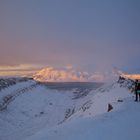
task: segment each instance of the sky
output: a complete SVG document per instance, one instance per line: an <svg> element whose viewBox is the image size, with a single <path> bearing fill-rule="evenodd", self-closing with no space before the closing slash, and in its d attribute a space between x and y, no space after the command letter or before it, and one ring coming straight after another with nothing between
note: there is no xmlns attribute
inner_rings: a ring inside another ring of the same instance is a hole
<svg viewBox="0 0 140 140"><path fill-rule="evenodd" d="M114 66L127 71L134 69L140 69L140 65L139 61L140 55L140 0L0 0L0 70L10 70L11 67L21 69L37 69L46 66L63 67L72 66L78 69L81 69L89 71L103 71L109 69Z"/></svg>

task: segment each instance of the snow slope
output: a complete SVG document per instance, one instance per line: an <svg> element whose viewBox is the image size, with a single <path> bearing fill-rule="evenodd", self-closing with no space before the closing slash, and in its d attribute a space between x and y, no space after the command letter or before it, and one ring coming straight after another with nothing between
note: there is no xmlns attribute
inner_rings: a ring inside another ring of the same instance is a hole
<svg viewBox="0 0 140 140"><path fill-rule="evenodd" d="M49 129L54 126L56 126L63 123L70 117L75 113L79 111L84 105L84 107L86 111L86 107L90 106L90 103L88 106L89 99L89 95L90 97L93 93L88 89L81 89L63 90L49 89L44 85L32 80L26 82L22 82L1 91L0 94L0 140L16 140L27 137L34 134L44 128Z"/></svg>
<svg viewBox="0 0 140 140"><path fill-rule="evenodd" d="M61 125L56 126L48 130L45 128L39 132L32 136L26 139L27 140L67 140L78 140L76 139L85 140L127 140L139 140L140 134L140 121L139 123L140 111L139 113L140 108L139 103L135 103L133 100L132 96L126 88L122 88L118 85L116 84L115 84L103 87L97 91L98 93L94 95L91 99L93 103L91 107L86 111L81 113L79 112L73 115L71 119L70 119L65 123ZM112 104L114 108L111 112L107 113L107 106L108 102ZM122 100L124 102L118 102L118 100ZM100 90L100 95L99 93Z"/></svg>
<svg viewBox="0 0 140 140"><path fill-rule="evenodd" d="M139 140L140 138L140 124L139 120L140 114L140 107L139 103L134 103L132 100L128 99L124 101L127 102L123 107L117 111L109 112L111 113L106 113L101 116L92 117L86 118L82 118L74 121L68 122L65 124L54 128L47 131L45 129L39 132L35 135L25 140L79 140L128 140Z"/></svg>
<svg viewBox="0 0 140 140"><path fill-rule="evenodd" d="M131 140L133 136L136 140L140 137L138 132L140 130L138 118L140 117L138 111L140 108L138 105L140 103L134 103L133 100L132 95L129 90L125 87L120 87L120 84L113 82L105 84L103 86L93 90L85 89L60 90L54 89L50 89L44 85L38 83L32 80L24 83L24 82L19 86L14 85L0 92L0 103L3 103L3 99L8 96L12 94L13 99L7 104L5 108L0 111L0 140L20 140L18 139L27 140L62 140L68 139L72 140L77 139L85 140L89 139L109 139L116 140L118 134L121 139L130 138L127 140ZM109 113L107 112L108 106L108 102L113 106L113 110ZM131 128L128 123L131 122L132 129L132 133L129 133ZM135 131L134 127L138 128ZM129 121L132 119L134 121Z"/></svg>

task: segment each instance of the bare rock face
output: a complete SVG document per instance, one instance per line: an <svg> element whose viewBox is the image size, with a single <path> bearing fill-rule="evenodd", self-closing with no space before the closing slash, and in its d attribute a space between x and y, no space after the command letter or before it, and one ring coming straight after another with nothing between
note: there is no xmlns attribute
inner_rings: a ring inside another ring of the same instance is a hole
<svg viewBox="0 0 140 140"><path fill-rule="evenodd" d="M110 112L113 108L113 107L109 102L108 107L107 113L108 112Z"/></svg>

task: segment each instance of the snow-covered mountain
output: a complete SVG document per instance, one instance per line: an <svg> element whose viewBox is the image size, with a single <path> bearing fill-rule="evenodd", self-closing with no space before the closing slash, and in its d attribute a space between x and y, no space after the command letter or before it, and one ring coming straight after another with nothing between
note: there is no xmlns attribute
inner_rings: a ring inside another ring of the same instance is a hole
<svg viewBox="0 0 140 140"><path fill-rule="evenodd" d="M91 80L90 77L90 75L86 72L74 71L73 69L67 70L68 69L63 70L65 69L62 70L53 68L54 67L49 67L45 68L38 72L33 76L34 79L38 81L42 81L57 82L63 82L70 81L68 82L76 81L80 81L84 82L90 80Z"/></svg>
<svg viewBox="0 0 140 140"><path fill-rule="evenodd" d="M10 85L0 91L0 140L47 140L45 139L54 140L60 140L66 139L73 140L78 139L85 140L100 139L100 140L109 138L113 140L117 140L116 132L126 132L121 134L122 139L129 138L128 140L132 140L131 134L134 136L135 140L139 140L139 133L135 129L131 129L131 133L127 133L127 129L129 130L130 119L132 119L131 126L135 127L135 124L139 123L139 113L135 113L138 115L137 117L134 113L140 109L138 106L133 105L133 94L130 92L133 90L128 90L132 82L124 79L113 81L109 83L99 85L92 88L87 87L79 86L69 89L60 89L55 86L56 88L51 89L46 85L41 83L34 80L29 79L26 81L18 82L14 85ZM113 110L108 113L108 104L111 104L113 106ZM119 124L123 123L123 127L120 128ZM139 125L135 128L138 130L140 129ZM99 131L100 129L102 134L101 136ZM126 107L128 103L129 108ZM112 130L112 133L109 132ZM127 126L125 129L125 125Z"/></svg>
<svg viewBox="0 0 140 140"><path fill-rule="evenodd" d="M137 70L133 70L130 72L123 72L119 70L116 68L113 69L114 73L115 74L119 76L124 77L126 79L136 80L136 79L140 80L140 70L139 69Z"/></svg>
<svg viewBox="0 0 140 140"><path fill-rule="evenodd" d="M132 79L133 80L137 79L140 80L140 74L125 74L121 75L121 76L127 79Z"/></svg>
<svg viewBox="0 0 140 140"><path fill-rule="evenodd" d="M38 81L47 82L77 82L75 81L80 82L102 82L107 80L117 75L116 74L114 71L106 73L96 72L92 73L80 71L75 70L71 68L72 69L59 69L51 67L46 67L35 74L33 75L33 79ZM118 78L118 75L117 76Z"/></svg>

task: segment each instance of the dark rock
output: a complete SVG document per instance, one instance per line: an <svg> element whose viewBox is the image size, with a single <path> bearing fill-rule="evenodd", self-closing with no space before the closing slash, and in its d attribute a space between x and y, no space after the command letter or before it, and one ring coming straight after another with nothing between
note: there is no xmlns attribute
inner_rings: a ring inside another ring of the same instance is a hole
<svg viewBox="0 0 140 140"><path fill-rule="evenodd" d="M119 102L123 102L123 100L121 99L116 100Z"/></svg>
<svg viewBox="0 0 140 140"><path fill-rule="evenodd" d="M113 108L114 107L110 104L108 104L108 108L107 112L110 112Z"/></svg>
<svg viewBox="0 0 140 140"><path fill-rule="evenodd" d="M40 111L40 114L44 114L43 110L41 113Z"/></svg>

